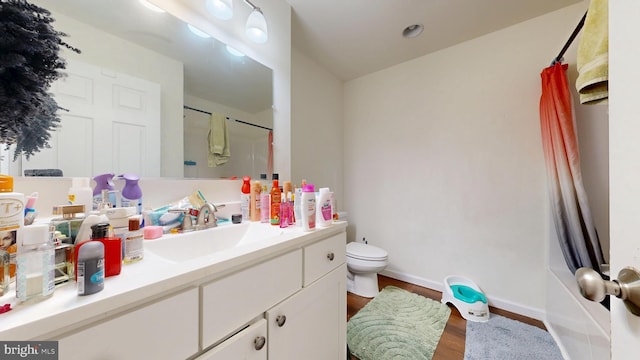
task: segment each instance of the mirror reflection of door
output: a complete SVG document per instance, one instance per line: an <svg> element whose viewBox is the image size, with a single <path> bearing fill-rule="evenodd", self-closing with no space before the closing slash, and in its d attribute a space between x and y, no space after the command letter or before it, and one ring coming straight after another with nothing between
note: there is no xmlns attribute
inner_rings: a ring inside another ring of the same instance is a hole
<svg viewBox="0 0 640 360"><path fill-rule="evenodd" d="M28 169L64 169L63 176L84 176L109 172L120 173L133 173L148 177L160 177L160 86L154 83L78 61L69 60L65 71L68 75L53 84L51 90L59 106L67 110L59 110L61 121L59 129L54 132L50 141L51 149L45 149L29 159L23 158L21 174Z"/></svg>

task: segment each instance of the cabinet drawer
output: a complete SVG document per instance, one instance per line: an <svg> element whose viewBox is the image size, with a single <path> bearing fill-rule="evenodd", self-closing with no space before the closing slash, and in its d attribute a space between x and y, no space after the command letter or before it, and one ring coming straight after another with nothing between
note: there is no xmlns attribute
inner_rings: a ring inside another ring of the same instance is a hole
<svg viewBox="0 0 640 360"><path fill-rule="evenodd" d="M308 246L304 248L304 286L307 286L329 272L342 264L346 262L346 233L344 232Z"/></svg>
<svg viewBox="0 0 640 360"><path fill-rule="evenodd" d="M301 250L297 250L279 257L251 267L210 283L202 286L202 322L201 341L203 349L219 341L248 323L268 309L297 291L301 288L302 280L302 257Z"/></svg>
<svg viewBox="0 0 640 360"><path fill-rule="evenodd" d="M251 325L195 359L196 360L225 360L234 359L257 360L267 360L267 348L266 344L267 330L267 324L265 319L261 319Z"/></svg>
<svg viewBox="0 0 640 360"><path fill-rule="evenodd" d="M100 323L96 325L59 339L60 359L76 359L81 360L100 359L184 359L198 353L198 289L194 288L179 294L151 304L139 309Z"/></svg>

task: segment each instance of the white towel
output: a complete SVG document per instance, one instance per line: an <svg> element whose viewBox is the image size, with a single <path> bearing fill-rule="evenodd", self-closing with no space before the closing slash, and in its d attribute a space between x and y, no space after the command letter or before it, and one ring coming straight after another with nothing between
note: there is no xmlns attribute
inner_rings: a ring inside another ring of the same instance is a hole
<svg viewBox="0 0 640 360"><path fill-rule="evenodd" d="M208 137L209 146L208 163L208 167L216 167L222 165L228 161L230 157L230 151L228 131L226 124L226 118L224 115L217 113L212 113L210 117L210 127Z"/></svg>

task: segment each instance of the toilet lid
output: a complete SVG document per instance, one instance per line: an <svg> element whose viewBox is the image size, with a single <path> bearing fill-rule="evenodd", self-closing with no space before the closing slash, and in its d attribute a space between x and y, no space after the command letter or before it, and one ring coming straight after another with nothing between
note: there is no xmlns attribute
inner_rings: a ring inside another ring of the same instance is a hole
<svg viewBox="0 0 640 360"><path fill-rule="evenodd" d="M346 252L347 256L353 258L363 260L386 260L388 255L386 251L380 248L370 245L362 243L354 242L349 242L346 247Z"/></svg>

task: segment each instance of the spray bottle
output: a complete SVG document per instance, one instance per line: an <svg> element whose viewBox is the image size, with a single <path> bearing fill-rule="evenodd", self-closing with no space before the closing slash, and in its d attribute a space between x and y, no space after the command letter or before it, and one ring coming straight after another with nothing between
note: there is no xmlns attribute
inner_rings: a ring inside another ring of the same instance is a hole
<svg viewBox="0 0 640 360"><path fill-rule="evenodd" d="M243 176L243 183L241 188L241 192L240 201L241 209L242 221L249 221L250 217L250 211L251 189L251 183L250 185L251 178L248 176Z"/></svg>
<svg viewBox="0 0 640 360"><path fill-rule="evenodd" d="M96 184L93 190L93 210L98 210L100 205L105 201L110 199L103 199L102 194L102 190L113 191L114 189L114 184L112 181L114 174L112 173L106 173L104 174L98 175L93 178ZM115 204L115 202L112 203Z"/></svg>
<svg viewBox="0 0 640 360"><path fill-rule="evenodd" d="M138 183L139 181L139 176L130 173L120 174L118 177L125 180L125 185L122 191L121 203L122 207L136 207L136 213L141 215L142 211L142 191Z"/></svg>

